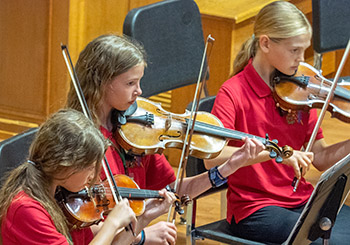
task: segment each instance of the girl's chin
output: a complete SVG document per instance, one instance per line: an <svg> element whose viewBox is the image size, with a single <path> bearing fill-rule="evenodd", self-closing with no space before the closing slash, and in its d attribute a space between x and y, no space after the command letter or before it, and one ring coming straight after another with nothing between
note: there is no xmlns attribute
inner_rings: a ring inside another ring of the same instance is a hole
<svg viewBox="0 0 350 245"><path fill-rule="evenodd" d="M128 105L120 107L116 108L118 107L115 107L113 108L119 111L124 111L128 109L131 105L128 104Z"/></svg>
<svg viewBox="0 0 350 245"><path fill-rule="evenodd" d="M297 70L298 69L289 69L285 71L282 71L282 73L288 76L294 76L296 74Z"/></svg>

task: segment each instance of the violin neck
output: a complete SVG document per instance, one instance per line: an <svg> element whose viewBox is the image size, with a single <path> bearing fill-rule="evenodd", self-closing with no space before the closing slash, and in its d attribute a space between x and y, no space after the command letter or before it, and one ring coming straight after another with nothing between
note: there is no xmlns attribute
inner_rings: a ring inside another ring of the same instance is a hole
<svg viewBox="0 0 350 245"><path fill-rule="evenodd" d="M141 189L131 188L122 187L118 187L118 190L122 198L127 198L131 200L141 200L149 198L159 198L163 199L163 197L159 195L159 191Z"/></svg>
<svg viewBox="0 0 350 245"><path fill-rule="evenodd" d="M345 100L350 101L350 94L349 90L346 89L342 87L338 86L335 89L335 90L334 94L339 97Z"/></svg>
<svg viewBox="0 0 350 245"><path fill-rule="evenodd" d="M195 122L194 130L196 133L200 133L207 134L212 136L224 138L230 140L237 140L241 141L244 137L257 139L263 143L265 143L266 139L264 138L249 134L234 130L218 126L205 123L198 121Z"/></svg>

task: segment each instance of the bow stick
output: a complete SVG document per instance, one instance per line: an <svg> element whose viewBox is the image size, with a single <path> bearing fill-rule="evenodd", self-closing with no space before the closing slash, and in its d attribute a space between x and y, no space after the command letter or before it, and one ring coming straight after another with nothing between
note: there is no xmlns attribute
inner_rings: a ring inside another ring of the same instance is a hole
<svg viewBox="0 0 350 245"><path fill-rule="evenodd" d="M346 47L345 51L339 66L337 70L336 74L329 92L327 96L326 100L319 115L319 117L313 131L307 146L305 150L305 152L310 152L313 145L318 131L322 121L323 121L325 114L330 102L334 96L334 92L338 82L339 78L349 54L350 48L350 38ZM296 192L297 188L299 184L300 180L295 177L294 178L292 184L293 188L293 192ZM300 168L300 172L302 173L302 168Z"/></svg>
<svg viewBox="0 0 350 245"><path fill-rule="evenodd" d="M206 66L204 74L202 84L201 81L202 75L206 58L206 52L208 47L208 43L214 44L212 43L216 40L209 35L208 35L203 55L201 65L198 78L196 87L193 101L190 116L187 127L182 151L178 170L175 182L174 188L174 192L177 193L177 190L181 190L182 183L184 176L184 172L187 164L192 136L194 131L194 126L198 110L200 97L202 91L205 86L208 69L208 65ZM176 210L174 210L172 221L174 224L176 215ZM169 222L170 219L171 209L169 209L167 221ZM211 48L208 52L208 56L207 63L209 60L210 55L212 48L212 44ZM181 171L181 176L179 184L178 183L180 173ZM201 87L200 85L201 82Z"/></svg>
<svg viewBox="0 0 350 245"><path fill-rule="evenodd" d="M66 45L61 44L62 53L73 84L77 95L84 114L88 119L92 121L92 117L82 90L75 70L69 53L68 49ZM109 164L105 155L102 161L102 165L109 184L115 190L112 193L115 202L118 204L118 202L122 200L122 198L118 190L118 188L114 178ZM131 224L129 224L129 228L134 236L137 236L134 232ZM101 214L101 218L103 219L103 211ZM126 230L128 230L127 227Z"/></svg>

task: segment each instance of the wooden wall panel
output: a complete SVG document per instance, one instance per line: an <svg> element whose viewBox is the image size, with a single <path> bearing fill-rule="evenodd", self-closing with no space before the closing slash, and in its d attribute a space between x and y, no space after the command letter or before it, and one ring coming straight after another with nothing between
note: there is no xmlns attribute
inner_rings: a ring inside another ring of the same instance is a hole
<svg viewBox="0 0 350 245"><path fill-rule="evenodd" d="M81 50L85 47L88 42L100 35L110 33L122 34L122 28L124 19L129 9L129 0L102 0L98 1L82 0L70 0L69 29L69 44L73 62L75 63Z"/></svg>
<svg viewBox="0 0 350 245"><path fill-rule="evenodd" d="M49 34L49 41L48 43L49 47L47 57L48 55L48 63L46 64L48 73L47 80L48 87L47 90L47 100L45 101L46 107L46 116L56 111L64 105L65 101L66 94L68 89L67 70L63 58L61 48L61 44L67 44L68 40L69 20L69 0L63 0L59 1L53 0L51 3L50 15Z"/></svg>
<svg viewBox="0 0 350 245"><path fill-rule="evenodd" d="M68 18L68 0L58 1L53 1L39 0L35 2L23 0L12 1L6 0L0 0L0 43L1 47L0 52L1 59L0 64L0 139L6 138L24 130L30 127L36 126L45 119L50 112L57 110L60 106L60 99L65 92L66 88L61 86L65 74L58 58L60 51L59 42L67 42Z"/></svg>
<svg viewBox="0 0 350 245"><path fill-rule="evenodd" d="M41 1L41 4L34 4L30 1L22 0L17 1L2 1L0 11L0 41L1 45L0 54L1 58L0 73L1 94L0 99L0 113L21 120L41 121L46 113L47 83L48 45L50 1Z"/></svg>
<svg viewBox="0 0 350 245"><path fill-rule="evenodd" d="M70 80L61 53L60 46L61 42L68 45L74 64L80 52L90 40L104 33L122 33L124 19L129 10L134 8L161 1L162 0L101 0L97 1L85 0L36 0L34 5L32 1L22 0L0 0L0 58L0 140L5 137L3 131L19 132L26 127L32 127L45 120L46 116L64 105ZM246 0L244 5L239 1L213 0L195 0L201 10L204 39L210 33L216 40L214 44L209 64L210 70L210 77L208 85L210 95L215 95L222 84L232 73L233 61L242 43L252 34L254 17L261 7L274 0ZM170 111L176 113L183 113L186 106L192 99L195 86L191 85L187 87L176 89L171 92L171 100ZM322 68L325 74L332 75L341 59L342 50L325 55ZM311 0L290 0L295 4L311 19ZM350 75L349 60L343 73ZM312 62L312 50L308 49L307 54L308 59ZM178 161L170 159L173 164Z"/></svg>

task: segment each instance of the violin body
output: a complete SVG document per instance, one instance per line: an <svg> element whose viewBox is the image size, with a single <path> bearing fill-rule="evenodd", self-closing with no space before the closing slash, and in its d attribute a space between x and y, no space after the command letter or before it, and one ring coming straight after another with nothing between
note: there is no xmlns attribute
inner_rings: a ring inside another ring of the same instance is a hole
<svg viewBox="0 0 350 245"><path fill-rule="evenodd" d="M162 153L164 149L168 147L182 149L187 127L187 121L190 116L190 112L187 111L183 114L177 114L168 112L161 107L159 103L155 103L142 97L138 97L137 102L138 107L136 111L132 116L133 118L152 114L154 117L153 123L148 124L141 121L127 119L128 123L121 125L115 136L118 142L124 149L137 155ZM189 154L198 158L215 158L221 151L226 143L225 138L209 136L195 131L193 134ZM223 127L221 121L211 114L206 112L198 112L196 121L203 122Z"/></svg>
<svg viewBox="0 0 350 245"><path fill-rule="evenodd" d="M297 72L293 77L284 76L275 78L274 93L274 97L279 107L286 111L293 110L308 110L312 108L322 108L325 102L333 82L323 77L320 72L310 65L306 63L301 62ZM338 83L333 96L327 109L333 116L344 122L350 123L350 90Z"/></svg>
<svg viewBox="0 0 350 245"><path fill-rule="evenodd" d="M189 122L190 113L187 111L183 114L176 114L165 111L160 105L144 98L140 97L137 100L137 110L131 115L127 117L127 123L120 126L115 136L120 146L129 152L137 155L161 153L166 147L183 148L184 140ZM276 140L270 141L267 137L263 138L234 130L224 128L222 122L215 116L207 112L198 112L194 126L194 130L190 146L189 155L203 159L214 158L220 153L228 140L241 140L245 137L258 139L265 145L267 150L270 151L270 158L276 158L276 162L282 162L282 159L290 157L293 153L293 149L288 146L284 146L281 150Z"/></svg>
<svg viewBox="0 0 350 245"><path fill-rule="evenodd" d="M72 229L87 227L100 222L116 204L113 197L111 189L107 181L105 181L98 185L95 185L89 188L87 187L83 190L76 193L70 192L61 187L60 186L56 192L55 197L59 205L63 211ZM119 194L124 198L128 198L130 206L137 217L145 211L145 198L161 198L158 193L158 191L146 190L140 190L137 184L132 179L125 175L115 175L114 178L118 187Z"/></svg>

